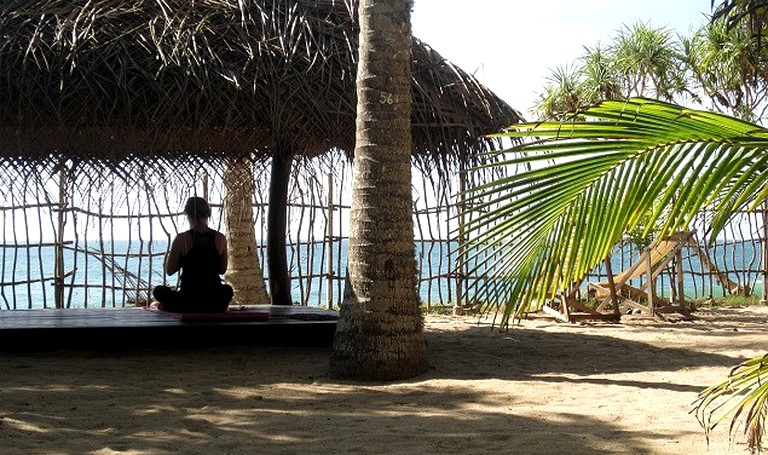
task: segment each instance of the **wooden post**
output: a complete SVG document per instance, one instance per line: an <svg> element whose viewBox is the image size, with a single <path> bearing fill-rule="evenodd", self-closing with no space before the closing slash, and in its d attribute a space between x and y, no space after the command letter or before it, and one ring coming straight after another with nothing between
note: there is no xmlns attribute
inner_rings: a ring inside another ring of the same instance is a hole
<svg viewBox="0 0 768 455"><path fill-rule="evenodd" d="M59 181L59 197L57 215L57 230L55 246L54 267L54 286L55 308L59 309L64 308L64 232L66 221L66 211L67 202L66 198L67 174L65 167L66 163L60 160Z"/></svg>
<svg viewBox="0 0 768 455"><path fill-rule="evenodd" d="M328 309L333 309L333 224L334 217L333 190L333 175L331 171L328 172L328 196L327 219L327 275L327 288L326 292L327 306Z"/></svg>
<svg viewBox="0 0 768 455"><path fill-rule="evenodd" d="M203 193L202 197L207 201L210 203L209 198L209 187L208 174L207 170L204 170L202 177L202 193Z"/></svg>
<svg viewBox="0 0 768 455"><path fill-rule="evenodd" d="M762 256L762 290L760 303L764 305L768 303L768 202L763 203L762 216L763 221Z"/></svg>
<svg viewBox="0 0 768 455"><path fill-rule="evenodd" d="M613 311L616 316L620 316L620 313L617 295L616 288L614 280L614 276L612 272L611 255L609 254L605 259L606 272L610 293Z"/></svg>
<svg viewBox="0 0 768 455"><path fill-rule="evenodd" d="M676 276L678 271L674 267L676 263L676 257L672 264L673 268L668 271L670 281L669 283L670 297L670 301L673 305L677 300L677 280Z"/></svg>
<svg viewBox="0 0 768 455"><path fill-rule="evenodd" d="M682 258L682 250L677 252L676 258L677 292L678 302L681 307L685 307L684 281L683 269Z"/></svg>
<svg viewBox="0 0 768 455"><path fill-rule="evenodd" d="M465 231L464 227L465 221L466 203L465 199L466 181L466 171L461 163L460 165L459 178L459 199L458 203L459 219L459 231L457 243L458 243L456 270L456 302L453 309L453 315L460 315L464 313L463 303L464 281L464 268L462 263L465 250Z"/></svg>
<svg viewBox="0 0 768 455"><path fill-rule="evenodd" d="M653 297L654 287L654 280L651 259L650 247L645 259L646 265L646 269L647 281L646 288L648 304L649 312L651 317L655 317L654 301Z"/></svg>

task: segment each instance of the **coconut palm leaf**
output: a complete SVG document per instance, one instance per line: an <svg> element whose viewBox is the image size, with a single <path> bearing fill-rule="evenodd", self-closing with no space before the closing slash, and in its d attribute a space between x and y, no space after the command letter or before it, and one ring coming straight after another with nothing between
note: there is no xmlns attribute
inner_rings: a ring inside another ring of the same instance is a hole
<svg viewBox="0 0 768 455"><path fill-rule="evenodd" d="M686 228L696 214L705 209L713 211L712 223L715 231L722 229L733 211L757 205L768 196L765 173L768 163L768 130L753 124L723 115L690 109L654 100L637 98L626 101L606 101L575 115L573 121L526 123L512 126L499 136L531 140L500 153L496 163L485 167L526 165L530 169L469 190L475 214L463 227L471 237L463 259L473 275L484 277L468 289L475 299L488 305L503 305L502 325L508 324L510 317L538 307L550 296L582 278L609 254L625 233L640 225L661 227L660 235Z"/></svg>
<svg viewBox="0 0 768 455"><path fill-rule="evenodd" d="M627 231L641 226L661 226L660 236L688 226L694 216L705 208L712 213L712 238L736 210L754 208L768 197L768 129L730 117L647 99L631 99L627 101L606 101L573 116L573 121L528 123L512 126L503 136L531 140L506 151L496 166L528 165L528 170L470 190L470 196L479 201L472 209L476 214L463 228L472 235L464 261L477 261L470 273L485 277L470 289L477 300L503 305L502 327L508 324L510 317L540 306L545 299L582 278L606 256ZM727 381L702 391L694 410L707 433L725 418L732 418L731 433L743 417L752 447L758 449L764 428L768 396L768 360L763 356L736 367Z"/></svg>
<svg viewBox="0 0 768 455"><path fill-rule="evenodd" d="M748 438L749 447L753 450L760 450L768 403L768 355L745 361L732 370L727 380L706 389L700 393L693 410L704 429L708 438L714 428L729 417L731 417L729 432L733 433L737 428L738 423L742 418L745 424L744 431Z"/></svg>

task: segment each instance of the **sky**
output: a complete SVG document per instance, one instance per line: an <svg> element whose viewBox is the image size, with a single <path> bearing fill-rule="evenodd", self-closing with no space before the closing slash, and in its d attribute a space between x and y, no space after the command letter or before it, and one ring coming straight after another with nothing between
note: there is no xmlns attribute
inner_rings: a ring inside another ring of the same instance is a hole
<svg viewBox="0 0 768 455"><path fill-rule="evenodd" d="M669 28L685 36L702 24L711 10L711 0L543 0L533 1L511 0L475 0L468 2L453 0L414 0L412 19L413 35L428 44L445 58L471 74L530 120L530 111L545 86L552 69L572 63L583 54L584 47L592 47L599 43L608 43L622 26L640 22Z"/></svg>

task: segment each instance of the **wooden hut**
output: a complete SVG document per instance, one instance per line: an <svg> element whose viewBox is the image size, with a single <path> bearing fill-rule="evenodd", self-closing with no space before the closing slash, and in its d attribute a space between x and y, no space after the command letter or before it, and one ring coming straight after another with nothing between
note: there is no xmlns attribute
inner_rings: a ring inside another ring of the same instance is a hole
<svg viewBox="0 0 768 455"><path fill-rule="evenodd" d="M269 275L279 277L285 270L285 206L285 196L293 157L318 155L337 149L353 154L355 129L355 84L358 29L356 0L140 0L136 1L98 0L79 2L55 0L7 0L0 5L0 166L17 168L45 163L69 174L104 169L130 177L128 162L140 161L193 174L197 163L269 157L272 161L270 198ZM521 119L520 114L420 40L413 39L413 156L418 162L447 167L471 161L480 153L496 146L484 136ZM98 166L81 167L84 161Z"/></svg>

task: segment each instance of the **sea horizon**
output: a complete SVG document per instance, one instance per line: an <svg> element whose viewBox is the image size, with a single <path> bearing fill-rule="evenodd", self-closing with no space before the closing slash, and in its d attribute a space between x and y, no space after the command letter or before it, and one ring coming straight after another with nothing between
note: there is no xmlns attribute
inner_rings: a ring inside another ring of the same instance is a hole
<svg viewBox="0 0 768 455"><path fill-rule="evenodd" d="M140 242L135 240L91 241L68 245L64 252L65 278L65 307L120 307L146 299L152 287L161 284L176 285L177 276L168 277L163 274L163 264L168 241L158 240ZM0 247L0 272L3 278L0 289L0 309L55 308L53 279L55 249L50 243L46 246L22 248ZM422 304L432 306L456 304L456 279L450 278L454 273L458 245L456 241L416 240L417 267L420 272L419 291ZM327 240L292 243L286 250L292 279L292 296L296 303L327 308L329 299ZM741 270L727 273L730 279L750 286L755 295L762 293L761 273L757 270L746 271L749 265L759 264L759 241L745 241L712 255L710 259L721 270ZM701 261L689 253L683 255L685 299L696 299L728 295L702 267ZM343 291L346 262L346 238L332 242L333 265L330 298L333 306L337 307ZM622 271L631 261L617 254L612 257L613 271ZM662 297L670 295L668 278L664 277L658 288ZM605 273L597 269L585 282L599 280ZM258 251L261 267L265 272L263 243Z"/></svg>

